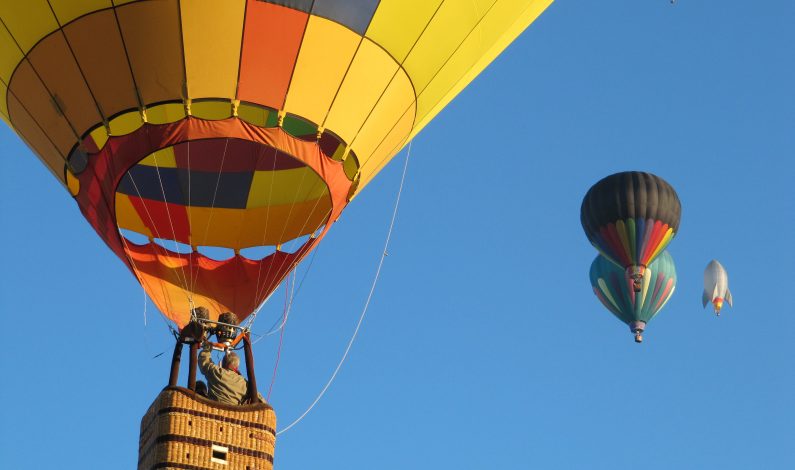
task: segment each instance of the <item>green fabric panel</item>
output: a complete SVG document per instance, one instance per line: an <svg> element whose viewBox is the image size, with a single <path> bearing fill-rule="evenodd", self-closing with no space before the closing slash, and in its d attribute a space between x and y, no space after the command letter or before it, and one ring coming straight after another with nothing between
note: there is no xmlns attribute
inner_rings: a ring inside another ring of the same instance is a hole
<svg viewBox="0 0 795 470"><path fill-rule="evenodd" d="M626 225L627 237L629 242L630 256L634 264L638 264L638 256L636 247L637 229L635 218L631 218L626 221Z"/></svg>
<svg viewBox="0 0 795 470"><path fill-rule="evenodd" d="M312 124L307 121L297 117L289 115L286 115L283 121L282 128L291 135L295 137L299 137L316 136L318 128L316 125Z"/></svg>

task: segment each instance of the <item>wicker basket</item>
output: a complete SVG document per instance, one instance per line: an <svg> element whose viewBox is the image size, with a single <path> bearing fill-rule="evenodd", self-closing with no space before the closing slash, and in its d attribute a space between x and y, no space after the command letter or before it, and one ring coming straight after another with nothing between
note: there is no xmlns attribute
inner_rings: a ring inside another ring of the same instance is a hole
<svg viewBox="0 0 795 470"><path fill-rule="evenodd" d="M187 389L179 387L168 387L159 394L142 419L139 446L138 470L179 469L272 470L275 439L276 416L272 408L266 404L230 406L199 396Z"/></svg>

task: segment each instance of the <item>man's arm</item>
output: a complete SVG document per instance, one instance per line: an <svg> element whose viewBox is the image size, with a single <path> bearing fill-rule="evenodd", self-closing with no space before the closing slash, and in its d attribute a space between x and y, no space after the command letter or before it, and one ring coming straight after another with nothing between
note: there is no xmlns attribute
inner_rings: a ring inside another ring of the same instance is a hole
<svg viewBox="0 0 795 470"><path fill-rule="evenodd" d="M198 365L200 370L205 377L209 376L211 372L217 372L218 366L213 363L211 354L212 346L207 342L205 342L202 350L199 354L199 360Z"/></svg>

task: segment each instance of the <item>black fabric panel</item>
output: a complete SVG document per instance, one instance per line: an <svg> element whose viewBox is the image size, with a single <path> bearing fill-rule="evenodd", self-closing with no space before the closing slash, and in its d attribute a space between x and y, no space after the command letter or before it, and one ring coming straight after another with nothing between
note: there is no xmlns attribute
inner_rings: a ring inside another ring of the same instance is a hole
<svg viewBox="0 0 795 470"><path fill-rule="evenodd" d="M129 170L118 186L117 192L131 196L140 197L156 201L163 201L176 204L185 204L185 200L180 183L180 176L175 168L161 168L143 165L136 165Z"/></svg>
<svg viewBox="0 0 795 470"><path fill-rule="evenodd" d="M190 206L197 207L209 207L242 209L246 208L248 198L253 177L253 172L190 172L185 169L179 169L179 181L187 203L188 193L190 198ZM190 193L187 192L190 186Z"/></svg>
<svg viewBox="0 0 795 470"><path fill-rule="evenodd" d="M270 3L287 7L292 9L299 10L303 12L308 13L311 11L313 0L257 0L260 1L265 1L266 3Z"/></svg>
<svg viewBox="0 0 795 470"><path fill-rule="evenodd" d="M326 18L337 22L349 28L363 36L371 21L380 0L315 0L312 10L312 14Z"/></svg>
<svg viewBox="0 0 795 470"><path fill-rule="evenodd" d="M583 200L581 207L581 223L589 239L593 240L595 235L599 233L599 228L610 223L631 218L654 219L668 224L676 233L679 225L681 213L681 205L675 190L663 179L653 174L642 172L621 172L609 176L599 181L590 188Z"/></svg>

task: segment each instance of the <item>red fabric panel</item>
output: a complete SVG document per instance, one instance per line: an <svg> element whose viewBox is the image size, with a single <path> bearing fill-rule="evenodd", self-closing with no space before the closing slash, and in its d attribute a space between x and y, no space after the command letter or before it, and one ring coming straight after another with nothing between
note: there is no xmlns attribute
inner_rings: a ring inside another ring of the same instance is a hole
<svg viewBox="0 0 795 470"><path fill-rule="evenodd" d="M608 254L612 255L614 259L626 267L632 264L627 255L616 229L615 224L612 223L600 228L600 232L604 239L609 245L605 248L609 248Z"/></svg>
<svg viewBox="0 0 795 470"><path fill-rule="evenodd" d="M667 224L664 224L658 220L654 222L654 228L648 244L646 245L641 262L643 265L647 265L650 261L651 256L658 247L669 227Z"/></svg>
<svg viewBox="0 0 795 470"><path fill-rule="evenodd" d="M157 238L172 240L190 240L190 225L185 206L177 204L167 203L148 199L144 200L138 197L132 196L128 197L141 220L145 222L148 227L152 228L153 235Z"/></svg>
<svg viewBox="0 0 795 470"><path fill-rule="evenodd" d="M238 90L238 99L260 104L276 109L282 109L309 15L303 12L285 7L255 0L247 1Z"/></svg>
<svg viewBox="0 0 795 470"><path fill-rule="evenodd" d="M273 149L268 149L252 141L233 139L214 139L182 143L175 146L174 151L177 167L197 171L216 173L221 171L228 172L241 172L280 170L304 167L303 163L283 152ZM222 162L221 156L225 156Z"/></svg>

